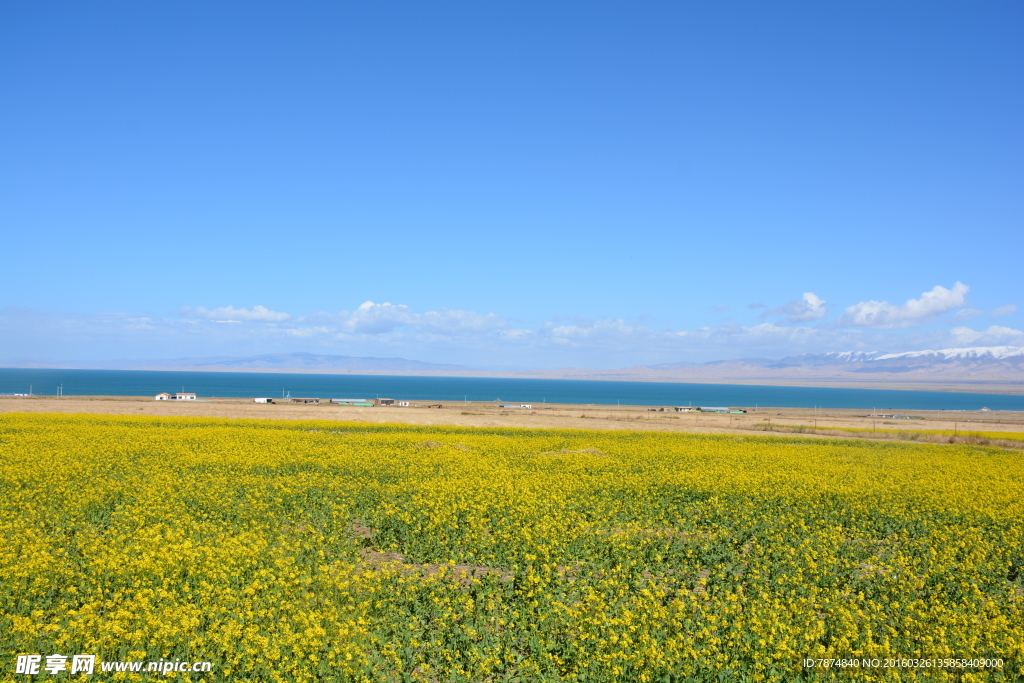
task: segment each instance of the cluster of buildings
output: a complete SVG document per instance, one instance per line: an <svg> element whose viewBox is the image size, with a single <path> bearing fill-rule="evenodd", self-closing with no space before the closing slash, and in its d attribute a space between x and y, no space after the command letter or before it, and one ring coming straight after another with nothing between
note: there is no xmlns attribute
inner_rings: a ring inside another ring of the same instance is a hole
<svg viewBox="0 0 1024 683"><path fill-rule="evenodd" d="M332 398L328 401L336 405L364 405L368 408L372 408L376 405L401 405L408 408L409 400L396 400L392 398ZM253 403L271 403L275 402L292 403L306 403L319 404L322 398L297 397L287 396L289 397L276 399L263 397L253 398ZM165 392L155 395L156 400L196 400L196 394L181 392L172 394ZM521 408L529 408L527 404Z"/></svg>
<svg viewBox="0 0 1024 683"><path fill-rule="evenodd" d="M381 398L370 399L364 398L333 398L328 400L329 404L338 405L368 407L384 407L388 406L407 407L411 405L409 401ZM695 406L677 406L673 408L677 412L691 412L741 414L748 412L742 409L725 407ZM165 392L156 395L155 400L179 400L192 401L196 400L196 394L181 392L173 395ZM315 397L288 397L278 401L302 404L320 404L323 399ZM504 403L497 407L505 409L533 409L532 404L518 404ZM274 399L266 397L253 398L254 403L269 404L275 403ZM440 403L426 406L440 408ZM649 410L666 410L654 408ZM894 417L881 415L877 417Z"/></svg>
<svg viewBox="0 0 1024 683"><path fill-rule="evenodd" d="M385 398L368 399L364 398L334 398L328 400L330 404L339 405L371 407L378 406L401 406L406 407L410 405L408 401L396 401L395 399ZM322 399L311 397L289 397L285 399L281 399L282 402L287 402L303 404L320 404ZM272 404L276 401L271 398L262 397L253 399L255 403Z"/></svg>

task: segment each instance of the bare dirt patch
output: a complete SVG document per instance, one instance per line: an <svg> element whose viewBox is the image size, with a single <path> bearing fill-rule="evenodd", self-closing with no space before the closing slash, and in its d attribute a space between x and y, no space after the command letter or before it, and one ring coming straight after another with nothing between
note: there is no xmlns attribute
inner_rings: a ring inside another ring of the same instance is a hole
<svg viewBox="0 0 1024 683"><path fill-rule="evenodd" d="M368 571L396 571L403 576L417 576L425 579L437 577L450 579L462 587L467 587L487 576L494 576L503 582L515 578L512 570L478 565L434 563L410 563L404 554L394 551L378 550L368 543L377 531L357 519L353 521L349 528L349 534L363 545L357 552L359 560L353 572L360 573Z"/></svg>
<svg viewBox="0 0 1024 683"><path fill-rule="evenodd" d="M564 449L557 451L549 451L541 452L540 455L587 455L606 456L606 454L594 448L576 450Z"/></svg>
<svg viewBox="0 0 1024 683"><path fill-rule="evenodd" d="M445 444L433 441L424 441L426 442L416 443L414 447L418 449L428 449L448 447L457 449L463 451L468 451L469 449L465 445L459 444Z"/></svg>

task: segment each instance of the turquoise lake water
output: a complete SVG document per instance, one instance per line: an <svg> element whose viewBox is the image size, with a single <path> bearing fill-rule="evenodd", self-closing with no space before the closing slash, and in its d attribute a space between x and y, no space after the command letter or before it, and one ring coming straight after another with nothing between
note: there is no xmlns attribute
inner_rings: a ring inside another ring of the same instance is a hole
<svg viewBox="0 0 1024 683"><path fill-rule="evenodd" d="M187 391L202 397L279 397L289 392L292 397L347 398L374 398L378 396L421 401L502 401L540 404L545 402L614 405L671 405L809 407L894 410L978 410L984 406L992 410L1024 410L1024 396L943 392L674 383L495 378L454 378L332 374L236 373L207 372L23 369L0 368L0 393L33 393L37 395L55 395L60 384L65 395L115 395L140 396Z"/></svg>

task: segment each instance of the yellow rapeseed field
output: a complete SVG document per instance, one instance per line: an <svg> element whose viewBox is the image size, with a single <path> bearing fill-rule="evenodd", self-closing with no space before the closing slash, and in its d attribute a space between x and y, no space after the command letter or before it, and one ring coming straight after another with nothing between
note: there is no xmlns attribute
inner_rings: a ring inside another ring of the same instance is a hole
<svg viewBox="0 0 1024 683"><path fill-rule="evenodd" d="M426 427L353 423L72 415L0 414L0 637L4 653L0 680L88 680L83 674L15 675L17 654L92 653L105 660L200 660L214 663L208 674L168 674L171 679L249 681L628 681L1020 681L1024 675L1024 463L1019 452L987 447L758 436ZM1002 668L965 667L963 660L1001 659ZM141 680L146 674L96 674L91 678Z"/></svg>

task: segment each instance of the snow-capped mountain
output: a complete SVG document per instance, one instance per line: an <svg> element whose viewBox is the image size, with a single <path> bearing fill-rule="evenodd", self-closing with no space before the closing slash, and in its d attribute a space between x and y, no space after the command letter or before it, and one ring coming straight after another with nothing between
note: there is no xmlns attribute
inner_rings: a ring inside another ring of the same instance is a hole
<svg viewBox="0 0 1024 683"><path fill-rule="evenodd" d="M879 355L874 359L883 360L902 358L931 358L949 360L955 359L974 360L1002 360L1020 357L1024 357L1024 347L1006 346L997 346L993 347L977 347L955 348L936 350L929 350Z"/></svg>
<svg viewBox="0 0 1024 683"><path fill-rule="evenodd" d="M778 363L789 365L839 365L851 363L859 363L871 361L885 354L885 352L846 351L848 352L834 352L815 354L805 354L783 358Z"/></svg>
<svg viewBox="0 0 1024 683"><path fill-rule="evenodd" d="M1004 346L994 347L973 347L915 351L898 353L851 351L816 354L806 354L782 359L779 363L790 365L838 365L858 363L877 363L883 361L913 360L919 363L926 361L938 362L949 361L1008 361L1024 360L1024 347Z"/></svg>

